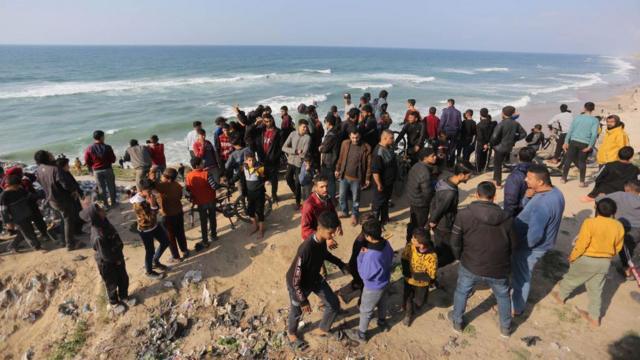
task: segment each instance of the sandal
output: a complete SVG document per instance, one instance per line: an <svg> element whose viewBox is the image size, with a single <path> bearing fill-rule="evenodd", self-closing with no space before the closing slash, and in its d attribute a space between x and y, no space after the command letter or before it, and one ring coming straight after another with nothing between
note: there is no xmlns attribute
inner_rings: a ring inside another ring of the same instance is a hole
<svg viewBox="0 0 640 360"><path fill-rule="evenodd" d="M299 338L298 338L294 341L288 340L288 344L292 351L305 351L309 348L309 344L303 340Z"/></svg>

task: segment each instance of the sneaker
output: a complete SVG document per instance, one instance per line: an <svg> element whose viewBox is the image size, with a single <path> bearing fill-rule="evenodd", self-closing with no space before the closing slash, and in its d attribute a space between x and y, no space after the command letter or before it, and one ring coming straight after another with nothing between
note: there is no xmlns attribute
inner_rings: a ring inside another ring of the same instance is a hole
<svg viewBox="0 0 640 360"><path fill-rule="evenodd" d="M190 255L190 251L186 250L188 251L183 252L183 259L185 259L189 257Z"/></svg>
<svg viewBox="0 0 640 360"><path fill-rule="evenodd" d="M208 242L201 242L203 241L196 243L195 247L195 251L202 251L210 246Z"/></svg>
<svg viewBox="0 0 640 360"><path fill-rule="evenodd" d="M366 334L356 329L349 329L345 331L345 334L352 340L356 341L361 345L365 344L367 342L366 335Z"/></svg>
<svg viewBox="0 0 640 360"><path fill-rule="evenodd" d="M170 258L167 262L171 265L175 265L180 263L184 260L181 258Z"/></svg>
<svg viewBox="0 0 640 360"><path fill-rule="evenodd" d="M146 276L152 279L159 280L163 278L164 277L163 274L161 274L157 272L152 270L152 271L146 273Z"/></svg>
<svg viewBox="0 0 640 360"><path fill-rule="evenodd" d="M402 322L406 327L410 327L412 322L412 320L411 316L407 314L408 315L405 315Z"/></svg>
<svg viewBox="0 0 640 360"><path fill-rule="evenodd" d="M390 330L390 327L388 323L384 320L378 319L377 324L378 327L381 331L386 332Z"/></svg>
<svg viewBox="0 0 640 360"><path fill-rule="evenodd" d="M170 268L169 267L165 265L160 263L161 262L157 262L153 264L153 268L156 269L158 269L165 272L170 270Z"/></svg>
<svg viewBox="0 0 640 360"><path fill-rule="evenodd" d="M461 334L463 330L463 327L461 323L456 323L453 319L453 311L449 311L447 314L447 319L451 321L454 332Z"/></svg>
<svg viewBox="0 0 640 360"><path fill-rule="evenodd" d="M500 328L500 336L504 338L509 338L511 334L511 329L509 328Z"/></svg>

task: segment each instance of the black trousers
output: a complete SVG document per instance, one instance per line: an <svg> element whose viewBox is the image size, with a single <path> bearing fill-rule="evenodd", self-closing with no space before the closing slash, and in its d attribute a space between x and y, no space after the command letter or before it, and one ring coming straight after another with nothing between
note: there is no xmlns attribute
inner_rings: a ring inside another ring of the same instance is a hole
<svg viewBox="0 0 640 360"><path fill-rule="evenodd" d="M265 165L265 175L267 180L271 185L271 197L275 202L277 199L278 182L278 178L279 170L278 165L270 164L269 165Z"/></svg>
<svg viewBox="0 0 640 360"><path fill-rule="evenodd" d="M435 251L438 257L438 268L443 267L454 262L455 258L450 244L451 231L437 228L434 231L434 237Z"/></svg>
<svg viewBox="0 0 640 360"><path fill-rule="evenodd" d="M563 146L565 142L567 133L561 133L558 139L556 148L554 152L553 158L557 160L559 160L561 157L563 153Z"/></svg>
<svg viewBox="0 0 640 360"><path fill-rule="evenodd" d="M293 194L295 195L296 204L300 205L301 201L301 186L299 180L300 168L290 164L288 164L287 167L286 177L286 181Z"/></svg>
<svg viewBox="0 0 640 360"><path fill-rule="evenodd" d="M586 172L586 163L590 152L584 152L583 150L587 148L589 144L585 144L577 141L570 140L568 150L566 154L566 158L564 161L562 176L562 179L566 180L569 171L572 164L575 164L579 170L579 174L580 182L585 182Z"/></svg>
<svg viewBox="0 0 640 360"><path fill-rule="evenodd" d="M484 150L483 144L476 143L475 155L476 165L476 170L479 174L484 172L486 168L489 150L490 149Z"/></svg>
<svg viewBox="0 0 640 360"><path fill-rule="evenodd" d="M505 162L506 159L507 161L510 155L510 152L508 152L494 151L494 174L493 178L497 185L501 185L502 183L502 167Z"/></svg>
<svg viewBox="0 0 640 360"><path fill-rule="evenodd" d="M205 244L209 242L209 230L211 234L211 240L216 242L217 238L217 229L216 214L215 203L211 203L202 205L198 205L197 210L199 214L202 240Z"/></svg>
<svg viewBox="0 0 640 360"><path fill-rule="evenodd" d="M410 242L412 237L413 231L418 228L426 228L429 215L429 207L420 207L410 206L410 221L407 227L407 232L406 241Z"/></svg>
<svg viewBox="0 0 640 360"><path fill-rule="evenodd" d="M412 317L416 309L421 307L428 301L429 288L428 286L422 287L411 285L405 281L404 284L403 298L403 302L405 309L405 316Z"/></svg>
<svg viewBox="0 0 640 360"><path fill-rule="evenodd" d="M264 222L265 197L265 189L255 191L248 191L246 197L246 212L248 216L252 218L256 218L258 222Z"/></svg>
<svg viewBox="0 0 640 360"><path fill-rule="evenodd" d="M117 264L114 263L97 260L97 264L99 272L105 284L110 304L116 304L124 299L128 297L129 278L126 269L124 261Z"/></svg>
<svg viewBox="0 0 640 360"><path fill-rule="evenodd" d="M455 165L456 155L458 145L458 141L457 134L455 135L447 135L447 155L446 162L448 167L452 167Z"/></svg>
<svg viewBox="0 0 640 360"><path fill-rule="evenodd" d="M388 223L389 219L389 202L391 198L393 189L393 185L389 185L383 186L382 192L379 192L376 186L374 186L374 191L372 205L372 210L376 218L383 224Z"/></svg>
<svg viewBox="0 0 640 360"><path fill-rule="evenodd" d="M10 248L18 250L20 244L24 239L28 244L28 245L34 249L40 249L40 243L37 237L30 219L25 220L15 224L19 232L19 233L11 243Z"/></svg>
<svg viewBox="0 0 640 360"><path fill-rule="evenodd" d="M67 202L59 203L51 201L49 203L52 208L58 212L59 212L62 218L62 224L64 236L65 243L68 249L72 248L75 244L75 228L77 224L77 213L75 212L75 208L71 202Z"/></svg>

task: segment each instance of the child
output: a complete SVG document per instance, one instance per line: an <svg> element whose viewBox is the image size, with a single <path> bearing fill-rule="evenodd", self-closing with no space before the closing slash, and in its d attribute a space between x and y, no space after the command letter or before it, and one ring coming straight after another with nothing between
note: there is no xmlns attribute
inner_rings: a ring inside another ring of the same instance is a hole
<svg viewBox="0 0 640 360"><path fill-rule="evenodd" d="M608 272L611 260L622 249L624 236L624 226L614 218L617 208L616 203L608 197L596 202L596 216L585 220L582 225L573 249L569 257L570 265L568 273L564 276L559 285L559 291L552 293L553 298L562 305L575 288L585 284L589 301L589 312L576 308L579 314L593 326L599 326L600 322L602 295L606 275Z"/></svg>
<svg viewBox="0 0 640 360"><path fill-rule="evenodd" d="M73 198L74 214L76 226L74 228L76 235L84 235L82 228L85 222L80 218L79 214L82 209L80 201L84 196L83 192L75 178L70 171L69 159L65 157L61 157L56 159L56 165L60 170L60 176L64 177L66 183L70 184L72 186L69 190L72 194Z"/></svg>
<svg viewBox="0 0 640 360"><path fill-rule="evenodd" d="M154 183L148 179L141 180L141 189L130 200L137 219L137 228L145 248L145 266L146 274L149 278L156 279L161 279L165 276L153 270L158 269L164 271L169 271L168 267L160 263L160 258L169 245L169 241L165 229L158 225L157 216L159 208L157 202L158 193L154 189ZM160 244L157 250L154 247L154 239L158 240Z"/></svg>
<svg viewBox="0 0 640 360"><path fill-rule="evenodd" d="M233 145L231 143L230 125L224 122L221 126L222 130L220 134L217 138L216 144L218 152L220 155L221 160L225 163L228 160L231 153L234 149Z"/></svg>
<svg viewBox="0 0 640 360"><path fill-rule="evenodd" d="M351 285L352 290L359 290L363 288L363 281L358 272L357 266L357 262L358 256L363 248L365 248L367 242L363 231L361 231L354 241L352 248L352 251L350 259L348 263L351 270L351 274L353 278ZM375 220L374 214L367 214L363 216L362 223L363 228L365 224L370 221Z"/></svg>
<svg viewBox="0 0 640 360"><path fill-rule="evenodd" d="M364 284L359 310L360 310L359 328L355 337L357 341L362 343L367 340L366 333L375 308L378 307L378 317L377 324L380 329L387 329L386 319L387 295L387 291L390 281L391 271L394 254L390 244L382 235L382 227L379 221L375 219L363 224L362 229L363 234L366 240L366 247L363 248L358 256L357 267Z"/></svg>
<svg viewBox="0 0 640 360"><path fill-rule="evenodd" d="M123 301L129 303L128 293L129 279L126 269L123 251L123 243L117 231L107 218L105 210L96 204L91 204L81 212L81 218L91 225L91 237L95 254L95 258L99 272L104 282L106 287L110 305L113 307L120 305Z"/></svg>
<svg viewBox="0 0 640 360"><path fill-rule="evenodd" d="M162 220L168 236L169 242L169 247L174 263L181 260L179 248L184 258L189 256L184 227L184 219L182 203L183 187L176 181L178 174L177 170L172 168L167 168L162 174L159 183L156 183L155 187L159 194L160 212L163 217Z"/></svg>
<svg viewBox="0 0 640 360"><path fill-rule="evenodd" d="M41 248L32 224L32 217L33 213L31 208L29 194L22 186L21 178L15 175L9 175L6 181L7 185L0 195L0 210L4 224L14 224L22 236L17 236L12 242L9 247L13 253L17 253L20 241L24 238L30 246L35 250L40 250Z"/></svg>
<svg viewBox="0 0 640 360"><path fill-rule="evenodd" d="M247 153L244 157L244 164L239 174L240 178L242 193L246 198L246 214L251 217L254 228L250 234L258 233L256 238L259 240L263 239L264 233L264 218L265 196L265 179L264 166L258 163L254 153Z"/></svg>
<svg viewBox="0 0 640 360"><path fill-rule="evenodd" d="M428 296L429 286L435 283L438 264L438 259L430 239L430 233L422 228L418 228L413 231L411 243L407 244L402 254L402 266L403 276L405 277L403 299L403 306L405 311L405 315L403 321L403 325L410 326L413 319L414 312L427 302Z"/></svg>
<svg viewBox="0 0 640 360"><path fill-rule="evenodd" d="M537 123L525 139L528 147L536 151L540 150L541 147L544 142L544 134L542 131L542 125L538 124Z"/></svg>
<svg viewBox="0 0 640 360"><path fill-rule="evenodd" d="M301 190L302 201L305 201L310 195L312 190L313 184L314 171L313 160L313 156L311 153L307 153L304 158L300 171L299 175L299 179Z"/></svg>

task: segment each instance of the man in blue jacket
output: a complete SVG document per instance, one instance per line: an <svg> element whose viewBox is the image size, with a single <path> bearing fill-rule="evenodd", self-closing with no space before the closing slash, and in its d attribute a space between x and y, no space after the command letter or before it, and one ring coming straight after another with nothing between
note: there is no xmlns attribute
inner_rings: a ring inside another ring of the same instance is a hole
<svg viewBox="0 0 640 360"><path fill-rule="evenodd" d="M592 115L596 105L592 102L587 102L584 106L584 112L573 120L565 141L563 145L566 155L566 160L563 167L562 182L567 183L567 176L572 163L575 163L579 170L580 174L580 187L586 187L585 179L586 173L586 166L588 155L592 151L598 135L598 130L600 126L598 119Z"/></svg>
<svg viewBox="0 0 640 360"><path fill-rule="evenodd" d="M530 165L526 177L526 182L528 186L523 202L524 208L515 219L514 224L515 230L520 243L512 258L512 299L514 316L520 315L524 312L530 289L532 271L538 261L546 252L554 247L560 226L565 206L564 196L561 191L552 185L548 169L541 165Z"/></svg>
<svg viewBox="0 0 640 360"><path fill-rule="evenodd" d="M526 181L525 182L528 169L532 165L532 161L535 156L536 152L534 149L528 147L524 147L519 150L518 157L520 162L515 166L505 182L504 189L504 203L503 208L510 216L514 217L518 215L522 209L522 201L528 187Z"/></svg>
<svg viewBox="0 0 640 360"><path fill-rule="evenodd" d="M460 111L455 108L455 99L447 99L448 107L442 110L439 127L439 131L445 131L447 138L447 157L446 162L448 167L453 167L455 162L455 154L458 140L459 140L462 121L462 117Z"/></svg>

